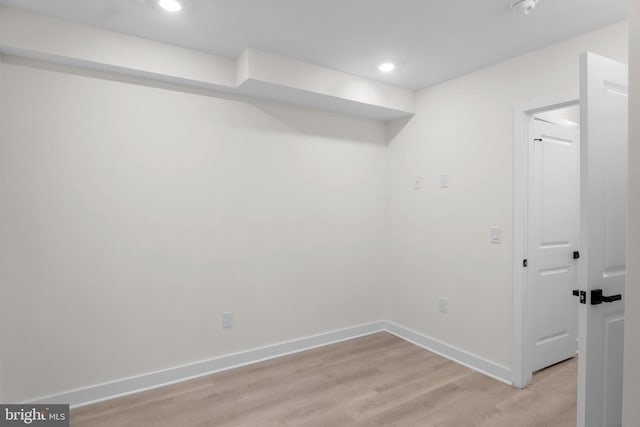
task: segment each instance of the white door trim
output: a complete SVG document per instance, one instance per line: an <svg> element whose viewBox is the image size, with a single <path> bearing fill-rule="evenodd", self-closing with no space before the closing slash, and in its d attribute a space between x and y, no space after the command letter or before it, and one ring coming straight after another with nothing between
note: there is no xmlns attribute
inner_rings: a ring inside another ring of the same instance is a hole
<svg viewBox="0 0 640 427"><path fill-rule="evenodd" d="M542 111L561 108L579 104L578 98L564 98L514 106L513 112L513 231L512 252L513 310L512 368L513 376L512 382L515 387L522 388L526 387L532 376L533 326L527 283L526 270L523 266L523 260L527 258L528 166L529 162L527 146L529 128L528 124L531 116Z"/></svg>

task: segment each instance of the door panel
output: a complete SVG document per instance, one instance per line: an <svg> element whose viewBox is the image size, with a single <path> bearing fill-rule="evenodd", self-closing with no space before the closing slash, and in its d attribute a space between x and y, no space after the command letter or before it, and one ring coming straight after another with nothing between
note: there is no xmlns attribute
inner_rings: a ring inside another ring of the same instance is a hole
<svg viewBox="0 0 640 427"><path fill-rule="evenodd" d="M572 227L573 223L571 215L575 210L572 203L576 198L566 196L577 190L575 176L576 171L574 165L577 159L575 149L577 131L572 132L576 135L565 135L575 140L561 139L555 138L549 135L550 131L568 131L564 129L551 129L559 125L546 124L542 127L539 123L538 128L543 127L549 132L538 135L543 141L539 143L541 151L543 169L542 176L541 212L542 218L541 225L542 229L540 245L549 247L561 245L568 246L573 239Z"/></svg>
<svg viewBox="0 0 640 427"><path fill-rule="evenodd" d="M627 170L627 121L628 89L605 81L602 99L604 105L603 112L607 115L602 118L604 122L619 124L619 128L612 129L608 135L603 135L607 143L605 154L605 194L606 200L605 206L606 234L606 264L604 268L605 274L625 274L626 252Z"/></svg>
<svg viewBox="0 0 640 427"><path fill-rule="evenodd" d="M581 56L581 87L582 147L581 171L582 181L582 244L584 255L579 272L580 287L589 295L592 289L602 289L605 296L624 295L626 272L626 211L628 126L627 65L588 53ZM624 306L623 301L606 302L594 305L590 296L586 304L577 304L579 308L580 351L578 374L578 427L621 427L623 358Z"/></svg>
<svg viewBox="0 0 640 427"><path fill-rule="evenodd" d="M577 313L571 297L571 290L577 286L577 274L573 251L577 250L579 233L579 128L563 126L534 116L530 126L529 207L529 255L528 280L531 290L533 305L530 310L534 315L534 350L532 368L535 371L574 356L577 350Z"/></svg>
<svg viewBox="0 0 640 427"><path fill-rule="evenodd" d="M605 365L604 394L605 398L604 407L604 420L614 420L613 423L603 423L603 425L621 426L622 402L622 394L623 368L623 346L617 345L624 341L624 322L623 313L618 312L612 315L606 316L604 320L605 324L605 332L604 336L605 342Z"/></svg>

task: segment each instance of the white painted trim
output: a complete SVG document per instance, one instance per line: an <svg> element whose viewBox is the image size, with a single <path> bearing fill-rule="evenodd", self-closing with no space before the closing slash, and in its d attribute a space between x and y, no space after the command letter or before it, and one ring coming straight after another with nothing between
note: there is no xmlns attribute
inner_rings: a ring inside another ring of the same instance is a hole
<svg viewBox="0 0 640 427"><path fill-rule="evenodd" d="M65 392L35 399L26 403L70 404L73 409L79 407L181 382L207 375L307 350L384 331L497 380L511 385L512 370L495 363L392 322L386 321L378 321L365 324L284 342L175 367Z"/></svg>
<svg viewBox="0 0 640 427"><path fill-rule="evenodd" d="M512 348L512 382L515 387L522 388L526 387L532 377L533 327L532 316L527 285L526 271L522 265L523 260L527 258L528 190L528 167L529 163L527 145L529 120L532 115L542 111L566 107L572 105L579 104L579 100L575 98L567 99L558 99L534 102L524 105L515 106L513 110L513 243L512 271L513 291L513 325Z"/></svg>
<svg viewBox="0 0 640 427"><path fill-rule="evenodd" d="M384 330L400 338L467 367L504 383L512 385L512 370L508 368L453 346L429 337L411 329L402 326L389 321L384 321Z"/></svg>
<svg viewBox="0 0 640 427"><path fill-rule="evenodd" d="M250 350L222 356L202 361L140 375L35 399L27 403L69 404L73 408L87 405L156 388L231 369L339 342L383 331L385 322L379 321L294 340L279 343Z"/></svg>
<svg viewBox="0 0 640 427"><path fill-rule="evenodd" d="M512 355L513 385L520 388L526 387L530 379L524 367L529 364L523 359L527 353L524 349L525 343L524 337L526 336L524 315L526 311L524 305L527 300L526 291L526 271L522 265L527 253L526 249L527 201L528 190L527 182L528 178L527 167L528 163L526 145L521 142L527 139L528 128L526 124L528 115L524 109L514 108L513 117L514 122L513 151L514 164L513 169L513 241L512 245L513 257L512 278L513 282L513 320Z"/></svg>

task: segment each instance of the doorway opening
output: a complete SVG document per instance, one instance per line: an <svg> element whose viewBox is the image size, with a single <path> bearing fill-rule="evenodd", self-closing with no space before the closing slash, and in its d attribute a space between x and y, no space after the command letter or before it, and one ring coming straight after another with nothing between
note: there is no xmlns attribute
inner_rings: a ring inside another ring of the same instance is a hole
<svg viewBox="0 0 640 427"><path fill-rule="evenodd" d="M586 52L580 58L580 177L580 248L573 251L573 258L579 266L579 288L567 292L578 308L579 359L577 377L577 426L603 425L620 426L622 418L623 351L624 343L624 291L626 276L626 235L628 144L628 68L626 64ZM571 276L571 264L564 260L564 266L550 267L546 270L539 264L532 273L528 268L528 260L541 246L574 249L570 237L558 239L560 231L551 227L544 239L535 240L529 227L537 227L531 216L547 217L532 204L533 156L534 145L555 138L556 149L564 143L566 152L573 138L546 135L547 130L531 127L537 113L539 122L545 122L543 113L577 104L577 99L516 108L514 119L514 194L513 276L514 322L513 339L513 385L522 388L528 385L535 367L535 339L551 340L555 334L537 335L534 313L535 291L531 277L544 271L548 276ZM555 202L564 204L567 211L567 200L556 196ZM548 302L543 291L541 300ZM555 191L558 185L548 186Z"/></svg>
<svg viewBox="0 0 640 427"><path fill-rule="evenodd" d="M577 288L580 233L580 107L577 98L522 107L515 110L514 161L514 340L513 357L514 386L522 388L528 385L534 372L550 367L575 356L577 351L577 312L572 290Z"/></svg>

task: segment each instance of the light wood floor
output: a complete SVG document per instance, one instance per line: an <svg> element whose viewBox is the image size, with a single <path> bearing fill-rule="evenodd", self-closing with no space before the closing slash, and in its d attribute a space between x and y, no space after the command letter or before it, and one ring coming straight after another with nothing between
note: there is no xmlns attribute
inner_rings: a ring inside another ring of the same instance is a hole
<svg viewBox="0 0 640 427"><path fill-rule="evenodd" d="M524 390L519 390L489 378L386 333L378 333L364 337L204 377L190 381L72 410L71 426L249 426L253 427L280 426L376 426L380 425L438 427L512 427L576 426L576 360L571 360L537 373L531 386Z"/></svg>

